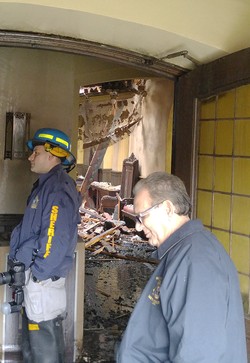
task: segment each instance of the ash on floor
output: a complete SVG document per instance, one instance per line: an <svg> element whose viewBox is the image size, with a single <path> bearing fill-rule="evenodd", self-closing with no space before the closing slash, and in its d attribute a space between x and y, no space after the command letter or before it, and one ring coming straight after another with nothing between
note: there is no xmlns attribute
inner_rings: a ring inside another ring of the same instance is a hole
<svg viewBox="0 0 250 363"><path fill-rule="evenodd" d="M114 353L116 345L119 341L126 326L131 313L147 281L155 268L155 264L111 258L101 255L95 256L87 251L86 256L85 289L85 306L84 341L82 353L77 362L89 362L94 363L103 362L110 363L115 362ZM137 243L126 241L122 241L118 248L120 254L125 254L129 256L138 257L147 259L151 257L153 250L147 243Z"/></svg>

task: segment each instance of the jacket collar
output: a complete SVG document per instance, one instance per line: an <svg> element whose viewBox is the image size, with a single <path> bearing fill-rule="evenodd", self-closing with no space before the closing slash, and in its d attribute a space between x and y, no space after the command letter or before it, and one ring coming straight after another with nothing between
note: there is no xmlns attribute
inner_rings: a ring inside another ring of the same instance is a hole
<svg viewBox="0 0 250 363"><path fill-rule="evenodd" d="M61 164L59 164L57 165L51 169L48 173L42 174L39 176L39 186L43 184L51 175L60 170L64 170L63 169Z"/></svg>
<svg viewBox="0 0 250 363"><path fill-rule="evenodd" d="M204 228L200 220L190 220L183 225L177 230L160 245L157 250L158 259L162 259L173 247L182 242L184 238L185 238L189 235L196 233L196 232L201 230Z"/></svg>

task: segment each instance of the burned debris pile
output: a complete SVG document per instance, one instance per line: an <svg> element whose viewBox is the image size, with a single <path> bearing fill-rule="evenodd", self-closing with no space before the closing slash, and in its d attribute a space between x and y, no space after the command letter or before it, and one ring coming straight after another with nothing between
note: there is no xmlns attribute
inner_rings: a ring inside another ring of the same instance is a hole
<svg viewBox="0 0 250 363"><path fill-rule="evenodd" d="M145 284L157 265L157 261L151 257L155 249L149 245L144 236L140 236L135 229L127 226L124 221L115 220L107 213L100 214L96 210L87 208L81 208L81 223L78 229L79 237L83 239L86 248L85 257L85 294L84 313L85 317L84 322L84 342L81 353L77 362L116 362L114 357L116 348L126 327L129 318Z"/></svg>
<svg viewBox="0 0 250 363"><path fill-rule="evenodd" d="M144 236L139 234L134 227L128 227L123 220L115 220L107 213L100 214L96 210L88 208L81 208L81 223L78 227L78 235L82 238L85 243L85 250L91 252L92 256L100 255L107 256L114 258L142 262L146 262L154 264L159 263L155 259L150 257L150 256L154 249L149 247L145 248L145 243L147 246L147 242Z"/></svg>

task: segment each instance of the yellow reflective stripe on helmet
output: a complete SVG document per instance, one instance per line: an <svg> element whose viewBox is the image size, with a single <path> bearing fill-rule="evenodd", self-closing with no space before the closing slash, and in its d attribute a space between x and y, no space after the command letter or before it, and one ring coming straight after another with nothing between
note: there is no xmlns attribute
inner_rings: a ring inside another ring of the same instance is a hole
<svg viewBox="0 0 250 363"><path fill-rule="evenodd" d="M51 139L51 140L55 137L53 135L47 134L39 134L38 137L43 137L44 138Z"/></svg>
<svg viewBox="0 0 250 363"><path fill-rule="evenodd" d="M28 330L31 331L40 330L39 326L40 325L36 324L29 323L28 326Z"/></svg>
<svg viewBox="0 0 250 363"><path fill-rule="evenodd" d="M56 137L56 141L57 141L63 144L67 147L69 146L69 143L65 140L62 139L58 137Z"/></svg>

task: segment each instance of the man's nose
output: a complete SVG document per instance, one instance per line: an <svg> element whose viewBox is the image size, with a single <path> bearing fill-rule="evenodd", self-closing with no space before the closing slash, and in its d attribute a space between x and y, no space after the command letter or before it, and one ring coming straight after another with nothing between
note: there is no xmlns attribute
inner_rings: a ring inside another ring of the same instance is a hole
<svg viewBox="0 0 250 363"><path fill-rule="evenodd" d="M136 221L135 227L138 232L141 232L143 229L143 224L138 221Z"/></svg>
<svg viewBox="0 0 250 363"><path fill-rule="evenodd" d="M32 152L32 153L28 158L29 162L30 161L34 159L34 152Z"/></svg>

